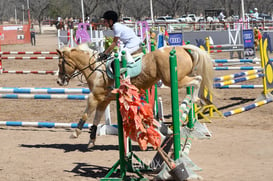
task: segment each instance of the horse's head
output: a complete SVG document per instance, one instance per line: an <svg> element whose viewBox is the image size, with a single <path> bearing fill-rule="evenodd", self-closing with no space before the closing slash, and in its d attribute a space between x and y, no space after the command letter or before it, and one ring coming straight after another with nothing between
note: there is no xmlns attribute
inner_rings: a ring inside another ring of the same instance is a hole
<svg viewBox="0 0 273 181"><path fill-rule="evenodd" d="M72 61L70 55L71 53L69 48L66 48L62 50L57 49L57 52L59 56L59 61L58 65L59 69L57 83L61 86L63 86L68 85L69 81L73 76L74 72L76 71L76 67L74 63Z"/></svg>
<svg viewBox="0 0 273 181"><path fill-rule="evenodd" d="M96 66L96 59L98 58L96 50L90 49L88 45L86 44L82 44L75 48L71 48L65 47L64 49L60 50L56 49L59 56L59 61L58 65L59 67L59 71L57 83L62 86L64 85L68 85L70 79L71 79L82 73L87 76L91 76L93 72L97 71L101 71L99 67L104 64L102 63Z"/></svg>

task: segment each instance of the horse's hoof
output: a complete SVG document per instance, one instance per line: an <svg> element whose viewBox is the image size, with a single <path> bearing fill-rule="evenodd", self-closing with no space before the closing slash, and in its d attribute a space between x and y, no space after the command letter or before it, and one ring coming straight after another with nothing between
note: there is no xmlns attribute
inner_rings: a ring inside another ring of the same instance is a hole
<svg viewBox="0 0 273 181"><path fill-rule="evenodd" d="M94 147L95 145L95 139L90 139L88 145L87 144L87 149L90 149Z"/></svg>
<svg viewBox="0 0 273 181"><path fill-rule="evenodd" d="M70 138L72 139L79 138L77 137L81 134L82 130L81 130L77 128L76 128L72 134L71 134Z"/></svg>

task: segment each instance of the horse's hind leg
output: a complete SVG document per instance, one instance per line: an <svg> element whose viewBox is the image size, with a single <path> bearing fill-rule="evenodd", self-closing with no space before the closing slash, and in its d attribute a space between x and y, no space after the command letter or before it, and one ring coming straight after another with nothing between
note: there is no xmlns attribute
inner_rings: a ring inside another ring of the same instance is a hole
<svg viewBox="0 0 273 181"><path fill-rule="evenodd" d="M104 102L100 103L97 107L94 120L89 132L90 134L90 139L87 147L88 149L92 148L95 144L97 128L97 126L99 123L104 113L106 108L109 103L110 102Z"/></svg>
<svg viewBox="0 0 273 181"><path fill-rule="evenodd" d="M202 80L202 78L199 74L198 76L191 77L187 76L182 79L183 80L178 80L178 87L180 88L184 86L193 86L194 88L193 92L192 99L193 102L197 102L199 100L198 95L200 89L200 85Z"/></svg>
<svg viewBox="0 0 273 181"><path fill-rule="evenodd" d="M98 102L95 98L94 100L94 95L91 93L90 93L87 100L87 104L86 108L82 117L78 123L78 126L77 127L71 135L70 138L79 138L77 137L81 134L82 130L83 127L86 121L91 114L96 108L98 104Z"/></svg>

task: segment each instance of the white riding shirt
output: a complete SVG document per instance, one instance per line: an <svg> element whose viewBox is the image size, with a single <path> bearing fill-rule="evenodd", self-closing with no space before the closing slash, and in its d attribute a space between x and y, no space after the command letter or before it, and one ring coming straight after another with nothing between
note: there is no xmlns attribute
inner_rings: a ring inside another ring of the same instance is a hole
<svg viewBox="0 0 273 181"><path fill-rule="evenodd" d="M113 26L114 37L119 37L119 38L124 45L124 48L127 48L129 51L131 53L137 50L133 50L137 47L137 49L139 48L141 41L140 39L135 33L132 29L127 26L120 23L115 23Z"/></svg>
<svg viewBox="0 0 273 181"><path fill-rule="evenodd" d="M120 47L120 52L124 51L127 53L125 54L127 62L132 62L134 61L131 55L131 54L139 49L141 43L141 39L137 36L133 30L127 26L120 23L115 23L112 29L114 33L114 37L118 37L123 44L123 47ZM119 53L119 58L121 55L121 53Z"/></svg>

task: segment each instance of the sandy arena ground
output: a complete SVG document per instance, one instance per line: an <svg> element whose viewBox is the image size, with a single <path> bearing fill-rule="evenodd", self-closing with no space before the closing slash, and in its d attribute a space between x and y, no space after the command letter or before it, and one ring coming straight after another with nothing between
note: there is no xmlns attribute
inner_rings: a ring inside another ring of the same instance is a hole
<svg viewBox="0 0 273 181"><path fill-rule="evenodd" d="M91 151L85 150L89 135L86 130L78 139L73 140L69 139L72 129L61 129L14 127L0 126L0 133L1 150L0 159L0 180L11 181L22 181L37 180L41 181L58 180L97 180L105 176L108 170L119 158L118 147L118 137L111 135L97 137L97 146ZM205 140L194 140L190 153L190 159L204 170L197 172L205 181L228 181L232 180L241 181L268 181L273 179L272 165L273 161L273 102L252 110L225 118L215 118L207 125L212 134L212 138ZM77 122L85 108L86 102L78 100L56 100L0 99L0 121L28 121ZM214 98L215 104L222 112L249 104L260 95L262 89L236 90L217 90L218 97ZM14 74L1 74L0 79L0 87L59 87L56 83L56 76L52 75ZM57 60L3 60L3 67L7 70L57 70ZM23 45L2 46L2 51L56 51L57 45L57 38L55 34L37 35L37 46ZM170 95L170 89L158 89L158 94L163 98L164 110L165 114L171 114ZM154 155L154 151L141 152L137 149L136 153L144 162L149 163ZM111 103L111 110L112 123L116 123L115 103ZM79 87L80 81L74 78L68 87ZM261 78L248 82L250 83L262 84ZM232 73L236 71L216 72L216 75ZM218 59L224 55L217 55ZM183 95L179 98L183 100Z"/></svg>

